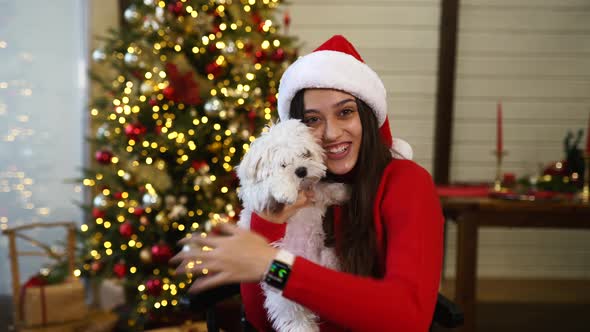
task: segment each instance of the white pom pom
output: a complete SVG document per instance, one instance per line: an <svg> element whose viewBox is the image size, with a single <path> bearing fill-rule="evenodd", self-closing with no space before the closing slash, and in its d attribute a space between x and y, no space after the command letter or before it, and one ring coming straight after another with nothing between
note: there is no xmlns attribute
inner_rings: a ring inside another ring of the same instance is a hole
<svg viewBox="0 0 590 332"><path fill-rule="evenodd" d="M402 139L398 138L393 138L393 143L392 154L394 158L399 159L403 159L412 160L413 158L413 150L409 143Z"/></svg>

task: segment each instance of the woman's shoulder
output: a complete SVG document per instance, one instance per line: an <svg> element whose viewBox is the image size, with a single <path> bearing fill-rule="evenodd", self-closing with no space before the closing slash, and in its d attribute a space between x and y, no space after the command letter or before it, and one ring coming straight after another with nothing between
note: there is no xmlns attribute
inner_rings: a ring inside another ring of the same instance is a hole
<svg viewBox="0 0 590 332"><path fill-rule="evenodd" d="M393 159L387 166L384 171L382 177L382 181L389 183L407 183L414 184L427 182L428 183L432 183L432 177L428 171L414 161L405 159Z"/></svg>

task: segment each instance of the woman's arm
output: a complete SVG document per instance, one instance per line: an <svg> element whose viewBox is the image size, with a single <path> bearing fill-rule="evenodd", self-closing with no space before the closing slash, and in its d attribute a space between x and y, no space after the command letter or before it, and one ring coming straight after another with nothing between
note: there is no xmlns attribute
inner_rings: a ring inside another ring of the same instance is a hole
<svg viewBox="0 0 590 332"><path fill-rule="evenodd" d="M426 331L431 322L439 285L442 257L443 219L439 201L429 174L411 161L393 161L384 174L382 182L387 180L384 195L379 207L386 234L386 254L385 275L382 280L352 275L327 269L302 258L297 258L292 268L291 274L283 292L284 296L307 307L324 318L337 324L354 330L373 331Z"/></svg>

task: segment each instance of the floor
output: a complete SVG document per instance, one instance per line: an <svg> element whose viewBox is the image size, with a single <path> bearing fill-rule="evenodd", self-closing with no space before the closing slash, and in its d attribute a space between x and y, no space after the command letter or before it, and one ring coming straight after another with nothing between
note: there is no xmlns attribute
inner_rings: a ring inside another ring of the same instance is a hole
<svg viewBox="0 0 590 332"><path fill-rule="evenodd" d="M533 331L537 332L562 331L573 332L590 331L590 281L536 280L479 280L478 297L480 301L478 308L478 332L520 332ZM0 332L9 331L10 313L10 296L0 296ZM446 295L452 297L453 293L452 280L443 281L441 292ZM442 332L449 330L439 328L433 331Z"/></svg>

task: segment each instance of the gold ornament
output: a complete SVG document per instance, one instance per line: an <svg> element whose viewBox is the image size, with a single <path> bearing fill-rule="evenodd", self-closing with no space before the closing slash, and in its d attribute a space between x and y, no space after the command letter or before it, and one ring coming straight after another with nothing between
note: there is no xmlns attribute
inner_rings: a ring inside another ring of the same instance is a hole
<svg viewBox="0 0 590 332"><path fill-rule="evenodd" d="M165 212L163 211L161 211L155 218L156 223L161 226L168 225L170 221Z"/></svg>
<svg viewBox="0 0 590 332"><path fill-rule="evenodd" d="M148 264L152 262L152 255L149 249L145 248L141 250L139 255L142 262L146 264Z"/></svg>

